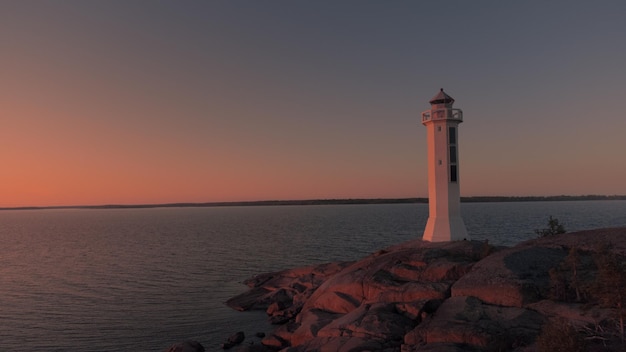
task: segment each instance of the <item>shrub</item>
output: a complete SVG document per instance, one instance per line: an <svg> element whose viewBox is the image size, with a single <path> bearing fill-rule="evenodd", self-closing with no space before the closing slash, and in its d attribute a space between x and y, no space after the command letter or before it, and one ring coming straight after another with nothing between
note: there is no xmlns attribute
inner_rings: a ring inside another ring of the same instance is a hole
<svg viewBox="0 0 626 352"><path fill-rule="evenodd" d="M616 309L616 319L618 323L622 341L626 340L625 335L624 322L626 319L626 293L624 289L626 286L626 260L607 249L598 252L596 256L596 264L598 268L598 274L595 282L592 288L592 293L602 306Z"/></svg>
<svg viewBox="0 0 626 352"><path fill-rule="evenodd" d="M548 227L543 229L537 229L536 228L535 233L541 237L545 237L550 236L566 233L566 231L563 225L559 223L558 219L554 218L550 215L548 222Z"/></svg>
<svg viewBox="0 0 626 352"><path fill-rule="evenodd" d="M585 341L575 328L565 321L559 321L557 322L550 322L545 325L537 338L537 347L539 352L582 352L586 351Z"/></svg>

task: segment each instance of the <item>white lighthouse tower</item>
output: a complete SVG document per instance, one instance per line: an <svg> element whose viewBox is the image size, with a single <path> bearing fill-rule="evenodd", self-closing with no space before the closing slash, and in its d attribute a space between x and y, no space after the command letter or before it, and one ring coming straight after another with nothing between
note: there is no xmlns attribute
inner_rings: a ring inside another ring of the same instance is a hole
<svg viewBox="0 0 626 352"><path fill-rule="evenodd" d="M462 110L451 108L455 100L441 89L439 93L429 101L432 109L422 112L422 123L427 128L428 162L429 217L423 236L424 241L439 242L469 239L465 225L460 215L460 184L458 149L458 127L462 120Z"/></svg>

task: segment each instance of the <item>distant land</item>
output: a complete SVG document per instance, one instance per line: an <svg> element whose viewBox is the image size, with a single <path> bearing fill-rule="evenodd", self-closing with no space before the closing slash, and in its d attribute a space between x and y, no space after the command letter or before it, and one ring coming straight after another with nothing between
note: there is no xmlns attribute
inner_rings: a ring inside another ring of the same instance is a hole
<svg viewBox="0 0 626 352"><path fill-rule="evenodd" d="M114 204L104 205L60 206L47 206L39 207L35 206L19 207L0 207L0 210L28 210L51 209L120 209L143 208L161 208L184 207L216 207L239 206L264 206L299 205L336 205L359 204L396 204L419 203L428 203L428 198L375 198L373 199L323 199L301 200L275 200L253 201L225 202L187 203L141 204L127 205L118 205ZM561 195L557 196L483 196L461 197L461 202L469 203L474 202L525 202L548 201L579 201L602 200L626 200L626 195L590 195L574 196Z"/></svg>

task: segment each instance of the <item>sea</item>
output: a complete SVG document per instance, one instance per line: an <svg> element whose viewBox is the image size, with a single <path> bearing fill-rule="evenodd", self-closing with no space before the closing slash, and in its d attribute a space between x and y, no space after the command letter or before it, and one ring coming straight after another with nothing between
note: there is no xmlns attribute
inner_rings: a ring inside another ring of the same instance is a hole
<svg viewBox="0 0 626 352"><path fill-rule="evenodd" d="M358 205L241 206L134 209L77 209L9 210L0 211L0 351L164 351L174 343L186 340L197 340L209 351L218 351L221 343L236 331L244 331L248 337L246 343L258 343L255 333L272 331L263 312L237 312L223 304L227 299L245 291L243 280L257 274L332 261L355 260L388 246L421 237L428 215L428 204L364 204ZM471 238L509 246L536 237L534 230L546 227L549 215L555 217L570 231L608 227L626 227L626 201L621 200L593 201L462 203L461 211Z"/></svg>

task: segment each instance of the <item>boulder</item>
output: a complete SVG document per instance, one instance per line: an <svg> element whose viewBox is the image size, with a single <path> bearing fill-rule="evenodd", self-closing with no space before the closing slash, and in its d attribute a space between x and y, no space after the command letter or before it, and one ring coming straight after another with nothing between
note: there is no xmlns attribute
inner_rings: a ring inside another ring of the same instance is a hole
<svg viewBox="0 0 626 352"><path fill-rule="evenodd" d="M402 345L400 351L403 352L484 352L484 349L480 349L467 345L451 343L432 343L425 345Z"/></svg>
<svg viewBox="0 0 626 352"><path fill-rule="evenodd" d="M238 346L233 349L233 352L274 352L275 350L276 349L271 349L260 344L256 344L252 343L253 344L242 345Z"/></svg>
<svg viewBox="0 0 626 352"><path fill-rule="evenodd" d="M317 337L330 337L347 336L386 341L387 345L399 347L405 333L414 327L421 318L422 309L427 302L437 302L450 296L450 287L454 281L467 272L478 258L476 253L483 249L483 243L468 241L440 244L435 244L413 241L401 246L397 246L389 250L379 252L345 268L325 281L308 299L294 321L300 325L290 338L292 346L297 346ZM384 321L377 318L382 316L387 317Z"/></svg>
<svg viewBox="0 0 626 352"><path fill-rule="evenodd" d="M317 332L322 328L334 320L340 317L342 315L317 309L312 309L304 311L298 315L296 322L298 326L288 339L291 343L292 346L299 345L317 336Z"/></svg>
<svg viewBox="0 0 626 352"><path fill-rule="evenodd" d="M565 321L574 326L580 328L587 326L598 326L603 322L611 320L614 316L614 311L608 308L604 308L588 304L576 303L556 302L552 300L543 300L538 302L527 305L526 308L530 309L551 320L556 321Z"/></svg>
<svg viewBox="0 0 626 352"><path fill-rule="evenodd" d="M251 289L230 299L225 303L230 307L238 311L257 310L266 310L275 303L270 311L271 315L291 317L296 314L314 290L330 276L331 276L353 262L337 262L286 270L258 275L244 281Z"/></svg>
<svg viewBox="0 0 626 352"><path fill-rule="evenodd" d="M261 342L262 345L273 350L279 350L288 346L289 346L289 343L278 336L274 334L271 334L271 335L264 338Z"/></svg>
<svg viewBox="0 0 626 352"><path fill-rule="evenodd" d="M538 301L545 297L550 289L550 279L548 273L550 269L559 265L567 255L568 251L562 248L546 248L527 245L506 249L487 257L475 265L472 270L461 278L451 287L451 296L471 296L479 298L484 302L496 305L522 307L526 304Z"/></svg>
<svg viewBox="0 0 626 352"><path fill-rule="evenodd" d="M448 298L437 310L434 314L405 336L404 343L408 345L442 343L462 344L480 348L499 346L501 350L509 350L514 347L531 345L539 332L545 320L541 315L534 311L528 309L513 307L502 307L485 304L475 297L458 297Z"/></svg>
<svg viewBox="0 0 626 352"><path fill-rule="evenodd" d="M253 288L244 293L230 299L225 303L232 308L239 311L243 311L265 309L271 304L272 300L272 291L269 290L263 287L253 287Z"/></svg>
<svg viewBox="0 0 626 352"><path fill-rule="evenodd" d="M174 344L164 351L169 352L205 352L205 349L199 342L190 340Z"/></svg>
<svg viewBox="0 0 626 352"><path fill-rule="evenodd" d="M291 345L291 339L292 335L299 326L299 325L292 321L280 326L262 340L261 343L266 346L277 350Z"/></svg>
<svg viewBox="0 0 626 352"><path fill-rule="evenodd" d="M418 300L407 302L401 302L395 303L395 308L399 313L412 320L418 323L430 314L436 310L443 300L434 299L436 300Z"/></svg>
<svg viewBox="0 0 626 352"><path fill-rule="evenodd" d="M318 331L317 337L326 337L351 336L373 339L391 340L395 338L400 340L402 336L412 328L415 324L412 320L397 312L393 304L378 303L372 304L364 304L350 313L344 315L328 324Z"/></svg>
<svg viewBox="0 0 626 352"><path fill-rule="evenodd" d="M324 282L310 297L302 308L303 311L317 309L335 313L347 313L355 309L364 301L390 302L408 302L420 300L442 299L450 295L449 290L452 284L470 270L476 260L484 244L476 241L464 241L435 244L428 242L418 242L412 241L400 246L395 246L386 251L377 253L347 267Z"/></svg>
<svg viewBox="0 0 626 352"><path fill-rule="evenodd" d="M598 271L593 262L593 253L602 250L609 250L613 253L622 257L626 256L626 228L617 228L577 232L545 237L527 241L516 246L499 251L487 257L474 265L468 273L464 275L451 286L451 296L472 296L490 304L506 306L521 307L543 300L553 298L551 291L555 285L550 276L550 270L558 268L562 266L571 249L575 248L582 252L579 256L584 257L581 261L587 263L578 268L578 276L580 280L587 280L586 284L592 284ZM602 249L603 246L611 249Z"/></svg>
<svg viewBox="0 0 626 352"><path fill-rule="evenodd" d="M235 346L240 344L245 340L245 336L244 332L240 331L232 335L221 345L222 349L229 349Z"/></svg>
<svg viewBox="0 0 626 352"><path fill-rule="evenodd" d="M569 334L586 334L589 345L612 351L624 350L624 344L616 336L617 308L606 305L607 297L593 297L599 275L598 252L602 246L602 255L617 256L617 269L626 267L626 227L571 233L527 241L511 248L495 248L485 242L467 241L433 243L414 240L379 251L356 262L341 262L288 270L256 276L246 282L250 287L249 291L228 301L234 309L265 309L273 322L282 324L254 347L290 352L307 351L448 351L453 352L495 350L535 351L537 338L551 321L565 321L575 329L563 330ZM581 250L576 260L581 263L572 266L570 254L573 247ZM572 280L572 267L577 277Z"/></svg>
<svg viewBox="0 0 626 352"><path fill-rule="evenodd" d="M340 337L318 337L310 339L303 344L282 350L281 352L308 352L312 351L321 352L344 352L367 351L393 351L393 348L386 349L381 341L367 338L344 336Z"/></svg>

